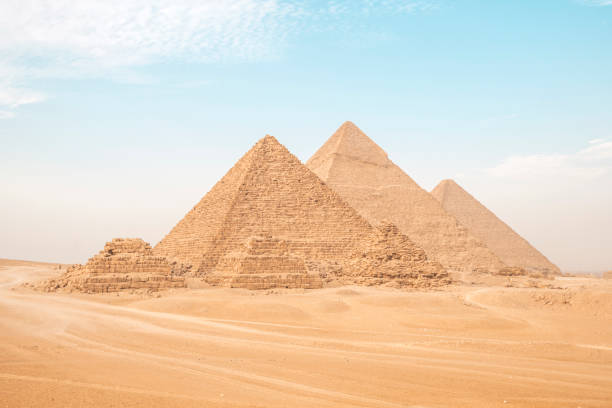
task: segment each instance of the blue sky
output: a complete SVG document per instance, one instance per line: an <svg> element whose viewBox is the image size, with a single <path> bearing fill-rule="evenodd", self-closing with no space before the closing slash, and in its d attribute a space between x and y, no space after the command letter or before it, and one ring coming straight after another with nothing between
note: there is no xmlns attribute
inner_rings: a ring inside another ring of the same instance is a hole
<svg viewBox="0 0 612 408"><path fill-rule="evenodd" d="M155 244L252 144L269 132L305 162L344 120L352 120L387 151L392 159L428 191L442 179L452 177L566 270L612 270L612 112L612 2L571 0L531 1L372 0L302 2L253 0L203 1L9 1L0 5L0 256L81 263L114 236L140 236Z"/></svg>

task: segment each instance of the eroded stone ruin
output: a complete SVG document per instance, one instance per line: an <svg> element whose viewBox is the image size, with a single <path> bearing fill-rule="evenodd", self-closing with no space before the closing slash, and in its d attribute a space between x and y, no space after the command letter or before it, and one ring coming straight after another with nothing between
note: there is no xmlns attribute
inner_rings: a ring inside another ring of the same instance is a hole
<svg viewBox="0 0 612 408"><path fill-rule="evenodd" d="M252 289L289 288L304 288L308 289L321 288L322 284L320 276L314 273L309 273L304 258L290 252L289 242L269 237L250 237L245 244L221 257L216 268L217 274L205 277L210 284Z"/></svg>
<svg viewBox="0 0 612 408"><path fill-rule="evenodd" d="M174 262L169 262L165 257L154 255L151 246L141 239L128 239L116 238L106 243L103 250L88 260L85 265L74 265L58 278L44 282L39 288L48 291L76 291L88 293L98 293L134 290L157 291L163 289L185 287L185 281L184 275L189 268Z"/></svg>

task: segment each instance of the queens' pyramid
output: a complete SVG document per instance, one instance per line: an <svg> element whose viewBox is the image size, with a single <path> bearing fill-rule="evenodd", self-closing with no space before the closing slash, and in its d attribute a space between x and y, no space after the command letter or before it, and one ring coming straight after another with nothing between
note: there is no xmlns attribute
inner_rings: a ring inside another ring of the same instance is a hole
<svg viewBox="0 0 612 408"><path fill-rule="evenodd" d="M155 291L172 288L181 288L185 287L184 275L189 269L175 262L169 262L166 258L154 255L151 246L141 239L124 238L116 238L106 243L103 250L88 260L85 265L72 265L62 276L40 283L37 288L47 291L77 291L89 293L97 293L142 290L149 291Z"/></svg>
<svg viewBox="0 0 612 408"><path fill-rule="evenodd" d="M452 180L443 180L431 193L441 204L445 210L457 218L460 223L469 229L471 233L481 240L508 266L524 268L526 270L548 273L560 273L559 268L550 261L534 247L460 186Z"/></svg>
<svg viewBox="0 0 612 408"><path fill-rule="evenodd" d="M155 253L193 266L194 270L209 283L254 289L281 287L296 287L309 288L320 287L325 279L333 276L345 282L372 284L382 283L383 273L372 273L368 266L381 262L394 270L388 277L403 286L428 286L442 284L446 279L446 272L438 263L429 261L424 252L407 239L392 238L385 246L388 255L369 250L373 247L379 248L386 233L372 226L274 138L267 136L254 145L174 228L155 248Z"/></svg>
<svg viewBox="0 0 612 408"><path fill-rule="evenodd" d="M482 271L495 272L504 266L500 259L479 240L473 236L451 215L446 212L437 200L415 183L412 179L390 160L385 152L356 126L350 122L345 122L309 160L306 165L363 216L374 224L387 220L391 222L426 252L430 259L437 261L450 270L463 271Z"/></svg>

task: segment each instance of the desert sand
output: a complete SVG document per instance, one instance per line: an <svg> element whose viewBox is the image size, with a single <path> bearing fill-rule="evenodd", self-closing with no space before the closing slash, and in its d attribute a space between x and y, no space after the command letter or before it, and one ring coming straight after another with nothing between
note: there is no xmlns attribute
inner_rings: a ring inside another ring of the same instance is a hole
<svg viewBox="0 0 612 408"><path fill-rule="evenodd" d="M509 277L493 282L473 276L463 283L427 291L355 286L263 291L225 288L170 289L148 295L125 292L108 294L44 293L21 284L60 276L57 265L2 260L0 266L0 406L5 407L175 407L584 407L612 407L612 281L607 279L558 277L547 284L555 289L508 287Z"/></svg>

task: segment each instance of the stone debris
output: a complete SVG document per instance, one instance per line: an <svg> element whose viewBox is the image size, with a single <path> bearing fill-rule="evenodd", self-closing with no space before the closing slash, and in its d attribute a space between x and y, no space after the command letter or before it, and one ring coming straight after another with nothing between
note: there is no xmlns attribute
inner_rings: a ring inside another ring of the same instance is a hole
<svg viewBox="0 0 612 408"><path fill-rule="evenodd" d="M547 274L560 274L559 268L551 262L541 253L528 242L460 186L452 180L444 180L432 191L432 195L439 201L444 209L453 216L475 236L483 242L508 266L521 268L531 272Z"/></svg>
<svg viewBox="0 0 612 408"><path fill-rule="evenodd" d="M528 275L528 272L524 269L520 267L505 267L500 269L497 273L497 275L504 276L524 276Z"/></svg>
<svg viewBox="0 0 612 408"><path fill-rule="evenodd" d="M345 122L309 160L306 165L372 224L377 224L384 220L392 222L417 245L424 249L430 259L438 262L451 271L478 271L495 272L506 265L481 241L475 237L451 215L445 211L437 200L415 183L412 179L390 160L385 152L356 126L350 122Z"/></svg>
<svg viewBox="0 0 612 408"><path fill-rule="evenodd" d="M419 288L445 285L451 283L445 270L439 263L429 261L425 251L415 245L407 236L403 235L395 225L387 222L382 222L376 229L375 238L358 251L347 261L342 269L343 283L350 283L364 285L386 285L405 287L415 287Z"/></svg>
<svg viewBox="0 0 612 408"><path fill-rule="evenodd" d="M322 281L319 275L315 273L309 273L304 258L291 253L289 242L268 236L266 237L251 237L246 244L236 250L225 255L220 259L215 269L217 274L206 277L207 282L216 285L223 285L236 288L257 289L286 288L300 288L313 289L322 287Z"/></svg>
<svg viewBox="0 0 612 408"><path fill-rule="evenodd" d="M102 293L134 290L157 291L163 289L185 287L184 274L190 269L175 262L170 262L164 257L154 255L151 246L141 239L128 239L116 238L106 243L103 250L88 260L85 265L73 265L59 278L46 281L39 285L38 288L47 291L76 291L88 293Z"/></svg>
<svg viewBox="0 0 612 408"><path fill-rule="evenodd" d="M385 237L303 164L273 137L266 136L244 155L234 166L170 232L154 249L154 253L193 266L194 274L213 284L252 289L266 289L282 287L299 288L314 288L328 282L349 277L354 280L380 284L393 281L400 286L416 286L411 280L431 280L429 287L445 283L447 274L438 264L428 260L424 254L414 257L405 255L419 250L410 240L404 239L386 242ZM389 247L392 262L385 262L367 248ZM392 254L405 254L394 259ZM382 266L381 271L373 271L377 266ZM418 286L428 286L419 282Z"/></svg>

